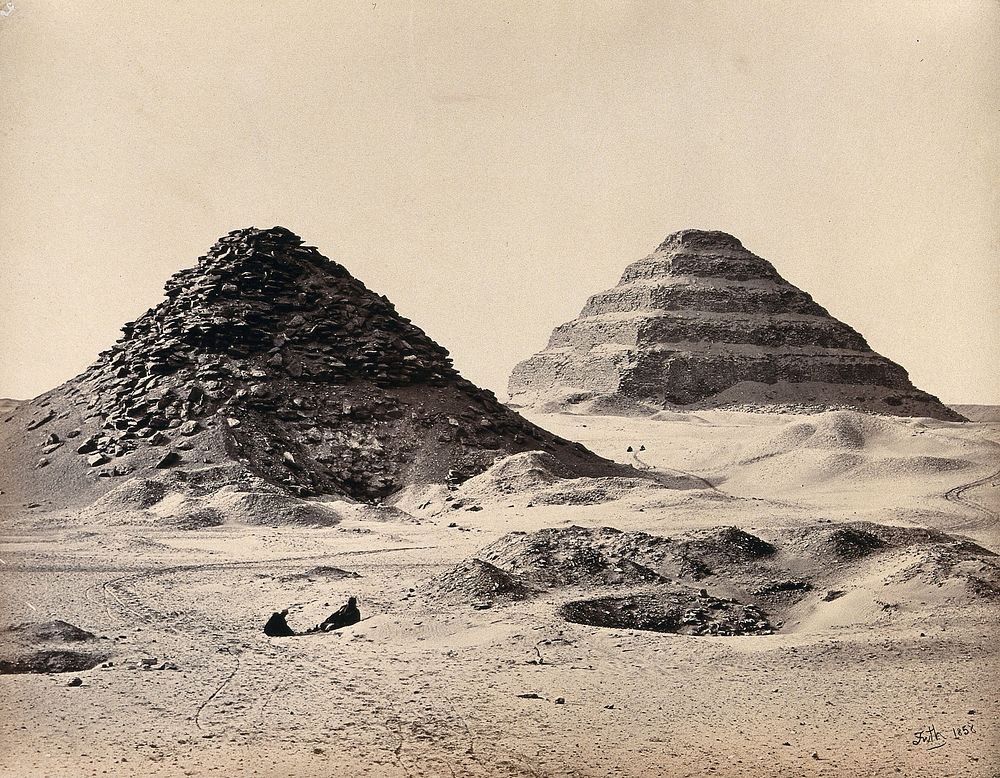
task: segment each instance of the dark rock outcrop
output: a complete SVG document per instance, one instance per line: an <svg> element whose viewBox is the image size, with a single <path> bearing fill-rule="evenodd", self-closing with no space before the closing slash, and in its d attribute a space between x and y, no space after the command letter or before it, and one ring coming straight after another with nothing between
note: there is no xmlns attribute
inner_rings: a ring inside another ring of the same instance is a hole
<svg viewBox="0 0 1000 778"><path fill-rule="evenodd" d="M807 294L785 281L770 263L746 250L737 238L721 232L686 230L670 235L652 254L626 268L617 287L590 297L578 318L555 329L546 349L516 366L508 384L513 403L554 409L569 406L620 409L681 407L793 407L809 409L848 407L878 413L956 420L964 418L934 397L913 387L904 368L872 351L860 333L832 317Z"/></svg>
<svg viewBox="0 0 1000 778"><path fill-rule="evenodd" d="M78 377L18 408L4 426L17 429L27 445L55 445L51 441L72 441L47 455L52 462L33 477L51 479L52 493L83 490L80 470L96 481L235 461L253 475L299 496L328 494L375 502L412 483L443 483L450 471L481 473L499 457L535 449L551 453L573 474L595 476L621 473L623 468L534 426L458 374L446 351L396 311L392 304L284 228L236 230L220 239L194 267L177 273L166 283L166 300L123 328L124 337Z"/></svg>

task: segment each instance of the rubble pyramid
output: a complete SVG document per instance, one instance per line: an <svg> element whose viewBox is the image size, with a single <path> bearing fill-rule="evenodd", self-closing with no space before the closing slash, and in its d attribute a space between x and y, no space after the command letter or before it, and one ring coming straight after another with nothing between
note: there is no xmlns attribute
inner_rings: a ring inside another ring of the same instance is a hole
<svg viewBox="0 0 1000 778"><path fill-rule="evenodd" d="M568 474L596 476L621 472L620 467L535 426L459 375L445 350L395 310L392 304L284 228L235 230L219 240L196 264L167 280L165 300L123 328L123 337L78 377L16 409L3 426L16 428L27 444L39 447L28 474L12 474L15 481L50 479L52 489L88 491L79 475L111 487L118 477L168 469L227 464L298 496L328 494L374 503L411 484L461 481L489 468L497 458L529 450L549 451Z"/></svg>
<svg viewBox="0 0 1000 778"><path fill-rule="evenodd" d="M932 396L913 387L904 368L873 351L858 332L833 317L806 293L784 280L770 263L746 249L736 237L717 231L685 230L669 235L652 254L626 267L618 286L590 297L578 318L555 328L546 349L515 366L508 384L512 403L555 409L651 409L678 406L693 408L728 407L792 407L804 409L854 408L870 412L961 421L962 417Z"/></svg>

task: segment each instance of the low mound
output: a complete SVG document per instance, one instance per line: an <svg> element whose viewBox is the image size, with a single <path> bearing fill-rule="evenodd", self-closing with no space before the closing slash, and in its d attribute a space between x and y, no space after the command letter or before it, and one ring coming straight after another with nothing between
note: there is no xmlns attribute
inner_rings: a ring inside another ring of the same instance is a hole
<svg viewBox="0 0 1000 778"><path fill-rule="evenodd" d="M952 542L923 544L917 547L914 561L888 579L889 583L916 581L940 587L949 583L960 585L969 594L977 597L994 598L1000 595L1000 565L996 554L970 541L952 538Z"/></svg>
<svg viewBox="0 0 1000 778"><path fill-rule="evenodd" d="M721 527L693 532L672 539L640 532L624 532L610 527L588 528L572 526L567 528L550 528L531 533L516 532L508 534L480 551L477 558L513 577L529 590L540 591L569 587L614 587L656 584L675 578L697 581L723 572L757 582L769 579L771 569L764 561L774 554L776 548L764 540L734 527ZM454 569L448 576L452 584L463 580L463 574Z"/></svg>
<svg viewBox="0 0 1000 778"><path fill-rule="evenodd" d="M94 503L94 508L103 511L111 510L140 511L151 507L161 501L167 494L168 486L162 479L148 478L132 478L108 492Z"/></svg>
<svg viewBox="0 0 1000 778"><path fill-rule="evenodd" d="M694 531L688 535L688 540L683 542L688 553L694 552L699 556L725 563L742 562L763 559L774 554L776 550L774 545L758 537L733 526Z"/></svg>
<svg viewBox="0 0 1000 778"><path fill-rule="evenodd" d="M226 518L220 510L210 507L189 506L185 505L177 514L169 513L162 516L158 522L161 526L171 526L179 529L192 530L223 526L226 522Z"/></svg>
<svg viewBox="0 0 1000 778"><path fill-rule="evenodd" d="M110 658L109 653L90 646L99 640L94 634L61 620L54 621L25 623L8 627L0 633L0 674L76 672L93 668ZM74 646L68 649L67 644Z"/></svg>
<svg viewBox="0 0 1000 778"><path fill-rule="evenodd" d="M635 490L644 489L655 489L663 487L640 479L614 478L579 478L560 482L534 493L532 500L537 505L594 505L619 500ZM686 478L675 479L680 482L675 488L681 489L690 488L704 488L704 484L700 483L692 486Z"/></svg>
<svg viewBox="0 0 1000 778"><path fill-rule="evenodd" d="M246 492L225 486L205 501L205 506L219 510L229 521L251 525L332 526L339 523L341 515L324 504L300 499L270 492Z"/></svg>
<svg viewBox="0 0 1000 778"><path fill-rule="evenodd" d="M842 410L817 414L808 421L795 421L782 428L772 438L744 451L741 465L803 449L818 449L839 452L859 452L869 447L910 433L900 422L851 411Z"/></svg>
<svg viewBox="0 0 1000 778"><path fill-rule="evenodd" d="M219 473L210 471L186 473L180 471L157 478L134 478L111 490L83 512L83 516L107 524L168 526L183 529L198 529L229 524L283 526L333 526L341 520L341 513L326 504L294 497L253 477L224 485L219 483Z"/></svg>
<svg viewBox="0 0 1000 778"><path fill-rule="evenodd" d="M410 514L396 506L382 505L371 505L364 503L351 503L344 501L334 501L321 504L327 509L335 513L343 520L386 523L391 522L400 522L413 523L417 520Z"/></svg>
<svg viewBox="0 0 1000 778"><path fill-rule="evenodd" d="M567 477L557 460L550 453L539 451L530 451L517 454L501 459L484 472L465 482L463 491L470 493L516 494L549 486Z"/></svg>
<svg viewBox="0 0 1000 778"><path fill-rule="evenodd" d="M863 529L848 526L837 528L831 531L827 539L828 546L835 556L842 559L857 559L879 551L886 548L887 544L876 535Z"/></svg>
<svg viewBox="0 0 1000 778"><path fill-rule="evenodd" d="M634 559L643 547L650 547L669 541L639 532L627 533L607 527L593 529L572 526L564 529L544 529L530 534L510 533L481 551L478 557L519 576L523 580L539 588L574 586L631 585L660 581L662 576Z"/></svg>
<svg viewBox="0 0 1000 778"><path fill-rule="evenodd" d="M94 641L98 639L94 634L62 620L55 620L47 622L32 622L11 626L3 631L21 643L31 644L57 642L79 642Z"/></svg>
<svg viewBox="0 0 1000 778"><path fill-rule="evenodd" d="M526 599L536 593L518 578L494 565L477 558L463 562L442 576L435 580L431 588L431 594L445 601L475 602L514 601Z"/></svg>
<svg viewBox="0 0 1000 778"><path fill-rule="evenodd" d="M704 594L699 595L690 590L672 587L651 592L620 597L608 597L570 602L559 607L559 615L571 622L601 627L622 628L700 636L768 635L775 631L760 608Z"/></svg>
<svg viewBox="0 0 1000 778"><path fill-rule="evenodd" d="M805 528L785 531L785 547L814 558L844 560L856 560L877 553L922 545L937 545L964 544L969 542L940 531L923 528L902 527L878 524L870 522L852 522L835 525L815 525ZM992 555L989 551L976 546L983 554Z"/></svg>
<svg viewBox="0 0 1000 778"><path fill-rule="evenodd" d="M483 473L467 480L457 488L458 496L464 500L493 501L519 495L537 504L558 505L574 505L597 504L619 499L631 491L639 489L660 489L666 485L646 478L616 477L577 477L551 454L540 451L530 451L513 455L499 460ZM676 488L685 488L686 484L668 484ZM704 484L698 483L695 488L703 488Z"/></svg>
<svg viewBox="0 0 1000 778"><path fill-rule="evenodd" d="M695 414L676 411L659 411L650 417L651 421L669 422L688 423L702 425L712 424L708 420Z"/></svg>
<svg viewBox="0 0 1000 778"><path fill-rule="evenodd" d="M944 457L924 456L915 456L911 457L887 457L874 459L857 467L857 475L872 478L888 479L919 475L933 475L965 469L973 466L972 462L964 459Z"/></svg>
<svg viewBox="0 0 1000 778"><path fill-rule="evenodd" d="M285 581L308 579L340 580L351 578L359 578L360 576L357 572L349 571L332 566L318 566L302 572L283 576L280 580Z"/></svg>

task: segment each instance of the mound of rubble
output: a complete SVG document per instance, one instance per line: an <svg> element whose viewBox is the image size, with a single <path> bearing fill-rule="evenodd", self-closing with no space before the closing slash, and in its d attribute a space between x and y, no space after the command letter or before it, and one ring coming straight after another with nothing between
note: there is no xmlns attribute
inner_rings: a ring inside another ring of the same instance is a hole
<svg viewBox="0 0 1000 778"><path fill-rule="evenodd" d="M697 594L688 589L680 587L661 587L657 591L618 597L607 597L569 602L559 607L559 615L568 621L593 626L644 630L698 636L768 635L774 633L774 628L761 609L753 605L744 605L730 599L714 597L703 591Z"/></svg>
<svg viewBox="0 0 1000 778"><path fill-rule="evenodd" d="M588 528L572 526L565 528L549 528L530 533L513 532L480 551L477 557L513 573L538 590L556 587L578 586L582 587L632 585L682 579L698 581L713 575L752 571L760 568L764 577L770 576L768 560L775 552L775 546L736 527L719 527L688 532L674 537L659 536L637 531L625 532L609 527Z"/></svg>
<svg viewBox="0 0 1000 778"><path fill-rule="evenodd" d="M99 648L99 639L94 634L61 620L40 623L34 622L10 626L0 632L0 674L76 672L93 668L109 659L110 653Z"/></svg>
<svg viewBox="0 0 1000 778"><path fill-rule="evenodd" d="M737 238L722 232L685 230L669 235L652 254L626 268L617 287L590 297L579 317L554 329L546 349L516 366L508 383L512 402L548 410L570 409L596 413L654 412L665 407L823 410L841 407L898 416L925 416L959 422L963 417L931 395L914 388L903 368L873 351L859 333L833 317L804 292L785 281L770 263L744 248Z"/></svg>
<svg viewBox="0 0 1000 778"><path fill-rule="evenodd" d="M572 476L602 476L629 471L533 425L457 374L446 351L396 311L392 304L284 228L237 230L220 239L194 267L177 273L166 283L166 300L122 328L124 336L81 375L12 411L1 426L18 433L3 435L16 470L10 478L43 481L42 491L87 493L89 485L127 475L145 477L160 470L235 462L249 474L299 496L326 494L374 503L410 484L463 480L487 469L497 458L532 449L547 452ZM23 442L35 447L35 455L20 453ZM106 486L89 489L90 494L108 490Z"/></svg>
<svg viewBox="0 0 1000 778"><path fill-rule="evenodd" d="M522 600L529 598L535 593L527 584L515 575L481 559L475 558L462 562L435 580L434 590L441 599L469 602L475 604Z"/></svg>
<svg viewBox="0 0 1000 778"><path fill-rule="evenodd" d="M995 598L1000 591L1000 565L996 554L966 539L931 530L859 522L844 524L820 523L803 528L772 529L769 540L735 527L714 527L666 537L636 531L625 532L609 527L568 527L509 533L430 583L427 594L442 601L477 606L514 602L544 595L565 598L558 611L567 620L591 625L704 635L771 634L793 613L798 619L853 590L855 599L865 596L874 579L881 595L928 599L930 591L943 591L956 604Z"/></svg>
<svg viewBox="0 0 1000 778"><path fill-rule="evenodd" d="M853 561L879 554L917 547L952 548L979 555L986 559L996 559L996 554L964 538L930 528L894 526L861 521L835 524L829 523L785 531L786 543L795 547L798 553L820 559L834 559L840 561Z"/></svg>

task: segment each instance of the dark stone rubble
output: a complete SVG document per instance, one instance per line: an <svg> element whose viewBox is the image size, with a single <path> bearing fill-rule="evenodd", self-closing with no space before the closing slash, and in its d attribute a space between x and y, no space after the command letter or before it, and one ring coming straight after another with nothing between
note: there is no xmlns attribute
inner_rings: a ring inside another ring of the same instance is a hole
<svg viewBox="0 0 1000 778"><path fill-rule="evenodd" d="M549 450L584 476L613 472L619 467L537 428L459 375L446 351L395 310L394 306L285 228L235 230L217 241L195 266L177 273L165 285L166 299L137 320L123 325L123 337L80 376L54 391L84 409L89 428L62 450L76 451L82 466L115 465L100 472L101 476L123 475L141 467L133 454L145 452L150 467L165 468L184 465L193 450L222 449L221 454L246 465L252 471L298 495L339 494L374 502L413 482L444 482L449 471L473 474L487 468L499 456L532 449ZM80 431L52 431L47 446L78 435ZM31 429L48 424L54 413L36 416Z"/></svg>

